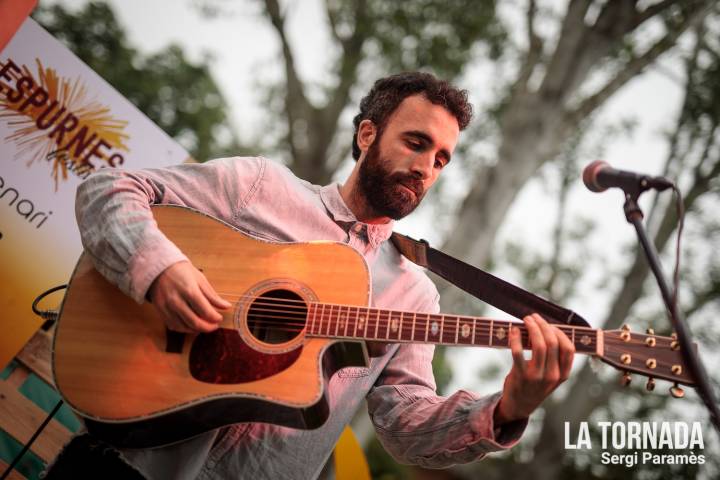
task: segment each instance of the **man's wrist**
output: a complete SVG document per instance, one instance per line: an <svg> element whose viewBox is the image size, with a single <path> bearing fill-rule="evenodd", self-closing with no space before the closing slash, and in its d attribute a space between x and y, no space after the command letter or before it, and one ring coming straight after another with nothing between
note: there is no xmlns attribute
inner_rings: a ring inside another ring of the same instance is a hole
<svg viewBox="0 0 720 480"><path fill-rule="evenodd" d="M496 428L505 423L507 423L512 420L508 418L507 414L505 412L505 404L506 404L504 395L502 396L496 406L494 410L493 417L493 423Z"/></svg>

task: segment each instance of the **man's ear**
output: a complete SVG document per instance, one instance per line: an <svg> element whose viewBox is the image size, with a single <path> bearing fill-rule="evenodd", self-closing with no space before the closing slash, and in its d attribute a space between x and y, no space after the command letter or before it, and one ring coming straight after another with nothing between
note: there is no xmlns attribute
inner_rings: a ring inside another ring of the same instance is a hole
<svg viewBox="0 0 720 480"><path fill-rule="evenodd" d="M377 134L377 127L371 120L365 119L358 125L357 142L358 146L362 152L366 152L370 146L376 138Z"/></svg>

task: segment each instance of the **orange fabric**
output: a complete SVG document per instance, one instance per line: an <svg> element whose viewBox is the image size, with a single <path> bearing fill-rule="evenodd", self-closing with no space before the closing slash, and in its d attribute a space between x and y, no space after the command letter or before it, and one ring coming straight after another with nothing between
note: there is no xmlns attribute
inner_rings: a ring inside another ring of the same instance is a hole
<svg viewBox="0 0 720 480"><path fill-rule="evenodd" d="M0 17L3 21L0 21L0 51L2 51L29 14L36 6L38 0L0 0Z"/></svg>

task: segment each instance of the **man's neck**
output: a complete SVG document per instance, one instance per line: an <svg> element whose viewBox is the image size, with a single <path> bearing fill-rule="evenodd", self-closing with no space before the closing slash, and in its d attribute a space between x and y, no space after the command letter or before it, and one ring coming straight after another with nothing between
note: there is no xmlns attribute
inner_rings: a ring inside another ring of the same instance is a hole
<svg viewBox="0 0 720 480"><path fill-rule="evenodd" d="M390 222L391 218L383 216L378 216L369 205L366 198L362 193L357 182L356 170L355 168L345 183L339 187L340 194L344 202L359 221L369 224L384 224Z"/></svg>

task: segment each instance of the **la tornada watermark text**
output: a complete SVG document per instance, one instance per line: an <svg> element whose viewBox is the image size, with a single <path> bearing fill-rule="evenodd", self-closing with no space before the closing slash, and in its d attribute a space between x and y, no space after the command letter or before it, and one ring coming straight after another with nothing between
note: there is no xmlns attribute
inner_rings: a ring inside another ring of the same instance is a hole
<svg viewBox="0 0 720 480"><path fill-rule="evenodd" d="M599 421L595 424L600 434L601 464L623 465L630 468L640 464L670 465L677 464L705 464L704 441L700 422L671 422L667 421L655 422L638 422L634 421L620 422ZM564 422L565 450L593 450L593 445L588 422L580 422L578 430L574 430L569 422ZM677 450L683 452L667 454L667 450ZM659 454L657 450L664 451Z"/></svg>

